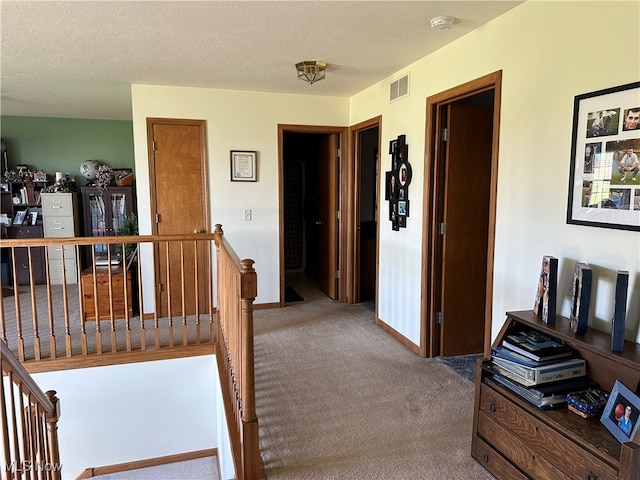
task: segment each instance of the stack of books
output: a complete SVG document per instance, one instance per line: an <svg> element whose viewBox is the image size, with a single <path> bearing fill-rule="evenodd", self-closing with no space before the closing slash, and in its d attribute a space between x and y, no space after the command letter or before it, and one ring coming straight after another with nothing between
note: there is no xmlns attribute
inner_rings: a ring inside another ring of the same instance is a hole
<svg viewBox="0 0 640 480"><path fill-rule="evenodd" d="M488 367L495 380L534 405L541 408L552 408L566 404L566 394L577 391L597 387L597 384L586 377L586 364L584 360L577 357L576 352L553 337L537 331L523 331L505 336L500 346L492 348L492 360Z"/></svg>

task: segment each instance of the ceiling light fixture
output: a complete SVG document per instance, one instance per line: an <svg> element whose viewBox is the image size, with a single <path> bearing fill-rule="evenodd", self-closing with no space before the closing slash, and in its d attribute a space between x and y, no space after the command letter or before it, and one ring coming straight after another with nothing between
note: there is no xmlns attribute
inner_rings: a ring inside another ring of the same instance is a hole
<svg viewBox="0 0 640 480"><path fill-rule="evenodd" d="M453 24L455 19L450 16L437 16L430 19L431 28L438 30L447 30L451 28Z"/></svg>
<svg viewBox="0 0 640 480"><path fill-rule="evenodd" d="M326 68L326 63L319 61L304 61L296 64L296 67L298 78L307 82L311 85L316 82L321 80L325 78Z"/></svg>

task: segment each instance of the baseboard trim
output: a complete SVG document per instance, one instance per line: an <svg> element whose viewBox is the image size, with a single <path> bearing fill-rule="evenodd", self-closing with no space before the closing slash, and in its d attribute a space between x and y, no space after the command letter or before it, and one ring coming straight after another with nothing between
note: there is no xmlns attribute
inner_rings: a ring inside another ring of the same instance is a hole
<svg viewBox="0 0 640 480"><path fill-rule="evenodd" d="M381 320L377 318L375 323L383 330L389 334L415 354L419 356L423 356L420 352L420 347L386 323Z"/></svg>
<svg viewBox="0 0 640 480"><path fill-rule="evenodd" d="M157 466L177 462L187 461L210 456L214 456L217 458L218 452L217 448L211 448L202 450L171 455L111 465L99 467L94 467L86 468L80 475L76 477L76 480L83 480L97 476L132 470L154 466ZM219 469L219 460L217 463Z"/></svg>
<svg viewBox="0 0 640 480"><path fill-rule="evenodd" d="M162 360L214 354L214 348L213 343L205 343L185 346L164 347L158 350L154 349L138 350L130 352L124 351L115 353L109 352L100 354L78 355L70 357L61 357L54 359L47 359L38 361L32 360L22 363L26 370L30 373L35 373L104 366L117 365L131 363Z"/></svg>

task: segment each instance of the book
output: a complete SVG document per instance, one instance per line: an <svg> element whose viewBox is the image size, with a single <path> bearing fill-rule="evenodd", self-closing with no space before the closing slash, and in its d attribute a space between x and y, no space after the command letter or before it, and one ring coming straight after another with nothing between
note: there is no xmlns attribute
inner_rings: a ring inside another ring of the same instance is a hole
<svg viewBox="0 0 640 480"><path fill-rule="evenodd" d="M570 319L570 325L573 332L578 335L584 335L587 329L589 313L592 277L592 271L588 264L579 262L576 265L574 270Z"/></svg>
<svg viewBox="0 0 640 480"><path fill-rule="evenodd" d="M543 257L541 270L538 282L536 297L534 304L534 313L544 322L550 324L555 324L556 318L557 279L558 267L558 258L546 255Z"/></svg>
<svg viewBox="0 0 640 480"><path fill-rule="evenodd" d="M502 345L507 348L531 359L538 361L543 361L568 357L573 355L574 351L556 339L550 336L537 331L522 331L517 334L508 335L502 340Z"/></svg>
<svg viewBox="0 0 640 480"><path fill-rule="evenodd" d="M566 394L559 393L539 398L533 395L531 395L528 389L518 384L499 374L494 373L493 378L495 381L504 386L525 400L539 408L551 408L559 406L563 406L566 402Z"/></svg>
<svg viewBox="0 0 640 480"><path fill-rule="evenodd" d="M552 364L558 362L560 359L550 359L539 361L534 360L518 353L503 346L498 346L496 347L492 347L491 352L492 357L503 358L503 359L512 361L528 367L537 367ZM562 357L568 359L569 357Z"/></svg>
<svg viewBox="0 0 640 480"><path fill-rule="evenodd" d="M623 352L626 315L626 308L629 273L628 271L617 271L616 282L614 308L614 314L612 320L612 329L611 352Z"/></svg>
<svg viewBox="0 0 640 480"><path fill-rule="evenodd" d="M584 376L586 373L586 363L583 359L575 358L546 365L534 367L525 366L502 358L494 357L492 360L495 364L508 371L524 382L528 385L535 385Z"/></svg>
<svg viewBox="0 0 640 480"><path fill-rule="evenodd" d="M503 375L493 372L492 378L499 383L530 403L540 408L552 408L565 405L568 393L590 389L599 388L599 384L593 380L587 377L583 377L566 381L554 382L541 387L525 387ZM485 369L491 372L490 368Z"/></svg>

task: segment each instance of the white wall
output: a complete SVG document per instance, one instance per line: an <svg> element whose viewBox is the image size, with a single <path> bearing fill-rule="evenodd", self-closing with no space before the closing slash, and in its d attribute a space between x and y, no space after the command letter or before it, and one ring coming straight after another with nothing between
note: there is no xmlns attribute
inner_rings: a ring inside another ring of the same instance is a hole
<svg viewBox="0 0 640 480"><path fill-rule="evenodd" d="M380 318L413 341L419 342L420 267L422 216L426 101L427 97L498 70L503 71L493 306L493 338L504 321L504 311L531 309L542 256L547 254L559 257L559 302L564 316L569 314L568 292L575 261L585 261L592 265L595 283L592 298L592 326L608 332L613 311L613 284L616 270L625 269L630 271L627 330L627 338L640 340L638 321L640 293L640 241L638 233L565 224L574 96L640 80L639 41L636 26L640 17L640 2L543 2L529 1L479 29L351 98L350 125L378 115L383 115L381 138L383 146L399 134L406 134L413 171L411 187L411 213L406 231L393 232L387 227L387 204L381 209L380 268ZM407 72L411 75L411 97L389 104L387 84ZM389 159L383 156L383 171ZM632 28L632 35L625 33L627 27Z"/></svg>
<svg viewBox="0 0 640 480"><path fill-rule="evenodd" d="M382 147L399 134L406 134L413 173L411 188L411 212L407 228L395 233L385 227L388 204L381 209L379 318L415 343L419 343L421 288L421 247L426 97L495 71L503 71L493 303L493 336L501 328L506 310L531 309L542 256L548 254L560 258L559 289L562 295L568 291L572 269L576 261L586 261L593 267L595 280L591 325L607 331L612 313L614 273L619 269L630 270L630 283L627 337L640 340L638 322L640 291L640 242L637 233L565 224L569 167L574 96L640 79L639 42L624 32L640 18L639 2L547 2L531 0L349 99L203 89L133 85L132 90L136 168L142 233L149 233L147 166L145 118L150 117L198 118L207 120L212 222L224 224L226 233L241 257L254 257L259 280L257 303L278 301L278 241L277 124L352 125L382 114ZM259 150L259 182L255 184L231 183L228 179L230 149ZM411 96L390 104L388 100L388 83L409 72ZM241 209L252 208L254 221L242 222ZM560 301L562 315L568 315L568 299L565 295ZM389 161L382 155L383 171Z"/></svg>
<svg viewBox="0 0 640 480"><path fill-rule="evenodd" d="M219 383L214 355L178 359L34 374L34 379L43 391L56 390L61 403L61 415L58 426L63 477L67 479L76 478L85 468L102 466L218 447L218 412L217 394Z"/></svg>
<svg viewBox="0 0 640 480"><path fill-rule="evenodd" d="M278 124L291 124L333 126L346 126L348 121L348 99L344 98L278 94L210 89L132 85L132 99L137 197L141 234L151 233L146 126L146 119L150 117L196 119L206 119L211 222L222 224L225 235L233 246L240 258L253 258L258 276L258 295L255 303L279 302L279 227L278 192ZM258 182L230 182L230 150L258 150ZM252 209L252 221L243 221L242 209Z"/></svg>

